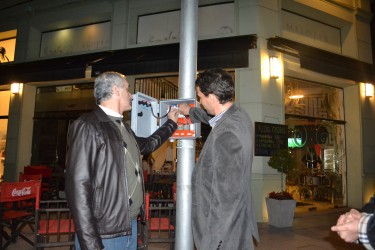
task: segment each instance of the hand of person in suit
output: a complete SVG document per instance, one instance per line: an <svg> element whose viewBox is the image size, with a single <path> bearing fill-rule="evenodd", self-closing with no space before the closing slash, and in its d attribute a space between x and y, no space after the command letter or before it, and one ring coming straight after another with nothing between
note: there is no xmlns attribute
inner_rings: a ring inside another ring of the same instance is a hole
<svg viewBox="0 0 375 250"><path fill-rule="evenodd" d="M181 114L186 115L184 116L189 115L189 112L191 108L189 104L185 103L181 103L178 108Z"/></svg>

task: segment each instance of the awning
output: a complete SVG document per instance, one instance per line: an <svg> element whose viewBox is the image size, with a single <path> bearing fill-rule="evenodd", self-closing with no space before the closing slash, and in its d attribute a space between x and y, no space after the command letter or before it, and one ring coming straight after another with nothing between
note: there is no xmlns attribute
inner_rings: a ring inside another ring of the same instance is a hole
<svg viewBox="0 0 375 250"><path fill-rule="evenodd" d="M101 52L37 61L18 63L8 63L0 64L0 84L7 84L13 82L34 82L62 80L80 78L84 78L87 65L92 67L92 75L95 76L102 72L110 70L120 72L127 75L150 73L173 72L179 72L179 43L162 45L132 48L120 50ZM240 36L205 40L198 41L198 70L202 70L210 68L235 68L248 67L249 61L249 49L256 48L257 40L257 35L246 35Z"/></svg>
<svg viewBox="0 0 375 250"><path fill-rule="evenodd" d="M306 45L280 37L268 38L268 49L299 57L301 69L303 68L320 73L340 78L347 79L359 82L370 82L375 83L375 68L373 64L366 63L349 57L344 56L320 49Z"/></svg>
<svg viewBox="0 0 375 250"><path fill-rule="evenodd" d="M94 64L92 68L93 74L97 75L102 72L112 70L120 72L128 75L149 73L170 72L179 72L179 43L172 44L146 47L135 48L122 50L117 51L110 56ZM255 35L242 36L203 40L198 41L198 57L197 66L198 70L202 70L210 68L235 68L248 67L248 63L249 49L256 48L257 38Z"/></svg>
<svg viewBox="0 0 375 250"><path fill-rule="evenodd" d="M87 65L110 55L112 52L101 52L89 54L66 57L50 59L19 63L6 63L0 64L0 84L8 84L14 82L23 82L21 83L32 82L47 81L62 80L80 78L84 78Z"/></svg>

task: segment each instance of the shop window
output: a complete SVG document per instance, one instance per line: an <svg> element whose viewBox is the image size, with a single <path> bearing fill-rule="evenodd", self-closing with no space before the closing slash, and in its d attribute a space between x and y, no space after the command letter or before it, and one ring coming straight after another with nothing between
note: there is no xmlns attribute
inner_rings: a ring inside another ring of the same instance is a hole
<svg viewBox="0 0 375 250"><path fill-rule="evenodd" d="M135 80L135 93L140 92L147 95L159 100L170 99L178 99L178 76L166 76L164 77L157 77L143 78L139 78Z"/></svg>
<svg viewBox="0 0 375 250"><path fill-rule="evenodd" d="M172 99L178 99L178 82L179 78L177 74L176 76L161 76L155 77L137 78L135 81L135 93L140 92L147 95L159 100ZM210 131L211 131L211 127L209 125L202 123L201 126L201 137L196 139L196 156L198 157ZM235 78L235 71L228 71L234 80Z"/></svg>
<svg viewBox="0 0 375 250"><path fill-rule="evenodd" d="M9 106L10 98L10 91L8 90L6 91L0 91L0 181L2 180L4 173L5 152L6 148L6 140L8 121Z"/></svg>
<svg viewBox="0 0 375 250"><path fill-rule="evenodd" d="M293 115L311 117L323 119L340 120L344 120L343 99L343 89L318 84L291 78L285 78L285 94L284 98L285 108L285 113L289 115Z"/></svg>
<svg viewBox="0 0 375 250"><path fill-rule="evenodd" d="M292 78L285 78L285 122L288 127L288 145L299 163L299 169L292 175L288 176L288 180L289 188L296 193L296 198L319 202L327 202L336 205L345 205L346 173L345 132L345 128L343 98L343 91L342 89Z"/></svg>
<svg viewBox="0 0 375 250"><path fill-rule="evenodd" d="M89 53L95 51L104 51L110 49L110 38L111 22L107 21L107 22L98 23L85 25L77 27L73 27L64 29L45 32L42 33L41 44L40 57L54 56L52 57L64 56L74 54Z"/></svg>
<svg viewBox="0 0 375 250"><path fill-rule="evenodd" d="M95 105L95 100L93 96L93 82L84 83L69 85L41 87L37 89L34 118L33 137L31 163L32 165L43 164L50 166L61 168L65 168L66 144L66 140L69 124L81 115L94 109Z"/></svg>
<svg viewBox="0 0 375 250"><path fill-rule="evenodd" d="M180 38L180 24L181 10L175 10L173 11L168 11L143 15L139 15L137 22L137 44L167 43L178 42ZM200 6L198 9L198 17L199 21L198 26L198 36L202 38L222 36L228 36L234 33L235 27L235 5L232 1L227 3L223 3L204 6Z"/></svg>
<svg viewBox="0 0 375 250"><path fill-rule="evenodd" d="M135 81L135 89L134 93L140 92L147 95L159 100L172 99L178 99L178 83L179 79L178 74L174 76L165 76L153 77L137 78ZM235 79L235 71L229 71L229 74Z"/></svg>
<svg viewBox="0 0 375 250"><path fill-rule="evenodd" d="M4 32L0 32L0 63L2 63L13 62L14 60L16 44L16 38L17 30L11 30Z"/></svg>

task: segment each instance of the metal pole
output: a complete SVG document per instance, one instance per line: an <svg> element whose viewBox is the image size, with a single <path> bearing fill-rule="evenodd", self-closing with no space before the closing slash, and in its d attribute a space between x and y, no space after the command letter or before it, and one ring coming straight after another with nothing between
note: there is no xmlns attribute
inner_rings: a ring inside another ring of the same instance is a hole
<svg viewBox="0 0 375 250"><path fill-rule="evenodd" d="M192 250L194 245L193 242L191 222L191 177L193 169L195 165L195 140L188 140L184 139L177 142L177 154L178 159L177 166L177 179L176 224L175 249L182 250ZM195 98L195 82L197 67L197 52L198 22L198 0L181 0L181 19L179 72L179 98Z"/></svg>

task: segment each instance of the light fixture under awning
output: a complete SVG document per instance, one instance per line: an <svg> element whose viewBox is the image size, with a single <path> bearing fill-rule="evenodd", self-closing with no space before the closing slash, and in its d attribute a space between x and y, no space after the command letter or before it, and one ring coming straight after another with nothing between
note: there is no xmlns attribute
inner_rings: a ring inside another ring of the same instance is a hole
<svg viewBox="0 0 375 250"><path fill-rule="evenodd" d="M300 99L304 97L304 95L291 95L287 98L292 99Z"/></svg>

